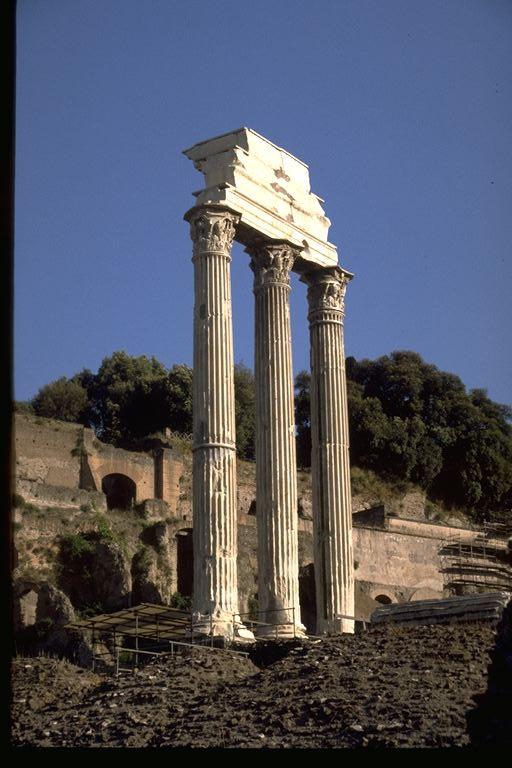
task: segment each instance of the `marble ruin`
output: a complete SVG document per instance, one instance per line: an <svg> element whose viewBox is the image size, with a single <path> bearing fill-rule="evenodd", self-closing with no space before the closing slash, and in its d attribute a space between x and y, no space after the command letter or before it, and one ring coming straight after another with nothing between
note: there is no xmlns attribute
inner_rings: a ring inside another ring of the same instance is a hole
<svg viewBox="0 0 512 768"><path fill-rule="evenodd" d="M322 200L310 191L308 166L247 127L197 144L183 152L205 176L205 188L195 193L196 203L187 213L193 244L195 296L194 321L194 449L193 471L194 545L194 616L199 628L227 637L252 638L239 616L237 582L236 471L232 322L230 276L231 249L234 239L245 246L254 276L255 315L256 445L256 499L258 534L258 600L262 618L259 636L285 637L304 634L299 605L296 472L293 382L289 301L291 271L296 271L308 287L312 380L311 393L314 560L318 634L353 632L354 599L349 452L343 333L344 297L351 274L339 266L336 248L326 240L330 223L321 206Z"/></svg>

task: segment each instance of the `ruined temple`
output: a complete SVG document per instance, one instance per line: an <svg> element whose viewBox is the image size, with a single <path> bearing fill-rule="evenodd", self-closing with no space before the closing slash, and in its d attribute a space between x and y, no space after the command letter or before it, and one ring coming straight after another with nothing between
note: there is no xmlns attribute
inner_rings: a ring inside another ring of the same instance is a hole
<svg viewBox="0 0 512 768"><path fill-rule="evenodd" d="M337 248L327 239L330 225L321 199L311 191L307 165L249 128L242 128L196 144L184 152L204 178L204 187L195 193L195 204L185 215L193 244L194 314L193 430L191 456L164 442L143 453L106 446L85 427L18 414L16 420L16 489L23 503L17 510L18 542L26 545L15 571L20 622L36 621L54 588L49 582L38 593L37 574L52 572L49 563L60 529L84 530L92 525L91 510L115 517L119 532L131 525L137 532L123 548L103 547L102 558L116 569L116 591L101 590L102 605L111 609L140 600L166 604L174 593L191 598L196 631L230 640L254 641L244 619L253 610L263 619L252 626L261 638L353 633L356 620L366 620L376 606L489 590L511 591L510 530L442 525L426 519L424 497L405 495L396 509L377 498L355 498L351 491L344 341L345 294L352 275L338 263ZM235 412L230 264L235 240L245 247L253 274L255 353L256 461L250 468L236 459ZM307 285L311 359L311 475L299 490L296 459L290 313L289 302L292 271ZM46 557L36 557L26 538L30 535L47 542ZM109 577L101 567L94 578L108 585Z"/></svg>

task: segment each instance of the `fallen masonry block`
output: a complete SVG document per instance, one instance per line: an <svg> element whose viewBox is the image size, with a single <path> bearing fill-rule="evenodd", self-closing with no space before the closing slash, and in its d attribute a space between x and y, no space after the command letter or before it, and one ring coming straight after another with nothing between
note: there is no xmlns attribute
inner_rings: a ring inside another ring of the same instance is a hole
<svg viewBox="0 0 512 768"><path fill-rule="evenodd" d="M396 623L415 625L450 623L469 621L499 621L506 605L510 599L510 593L504 592L492 592L454 597L434 600L422 600L405 603L385 605L376 609L371 616L371 624Z"/></svg>

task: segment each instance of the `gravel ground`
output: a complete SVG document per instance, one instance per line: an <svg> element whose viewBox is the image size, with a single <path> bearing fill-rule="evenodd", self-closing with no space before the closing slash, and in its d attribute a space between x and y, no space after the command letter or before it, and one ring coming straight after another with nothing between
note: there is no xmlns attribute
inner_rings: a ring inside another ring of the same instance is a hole
<svg viewBox="0 0 512 768"><path fill-rule="evenodd" d="M480 741L493 744L493 729L498 720L502 743L512 738L512 701L503 697L492 728L488 717L483 730L477 701L487 701L489 653L494 646L496 629L489 624L474 623L416 627L380 626L365 633L326 640L272 645L258 651L259 668L249 658L199 649L188 655L148 664L134 673L118 677L95 674L64 661L42 658L22 658L13 661L13 742L16 746L61 747L265 747L269 748L368 747L438 747L470 745L469 732L478 732Z"/></svg>

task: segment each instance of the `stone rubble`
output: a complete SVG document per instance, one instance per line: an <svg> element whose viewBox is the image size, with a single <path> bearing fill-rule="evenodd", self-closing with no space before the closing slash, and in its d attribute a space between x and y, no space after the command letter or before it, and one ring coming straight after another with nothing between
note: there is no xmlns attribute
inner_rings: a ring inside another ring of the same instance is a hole
<svg viewBox="0 0 512 768"><path fill-rule="evenodd" d="M253 653L261 669L247 657L196 649L193 654L147 664L135 673L118 677L97 675L64 662L45 658L15 660L13 679L13 743L20 746L272 748L355 747L440 747L469 745L468 717L478 722L478 701L486 691L489 653L495 642L495 628L490 624L477 623L412 627L381 626L364 633L317 641L295 641L259 644ZM512 734L512 706L498 714L502 734ZM488 725L485 738L492 744L492 731Z"/></svg>

